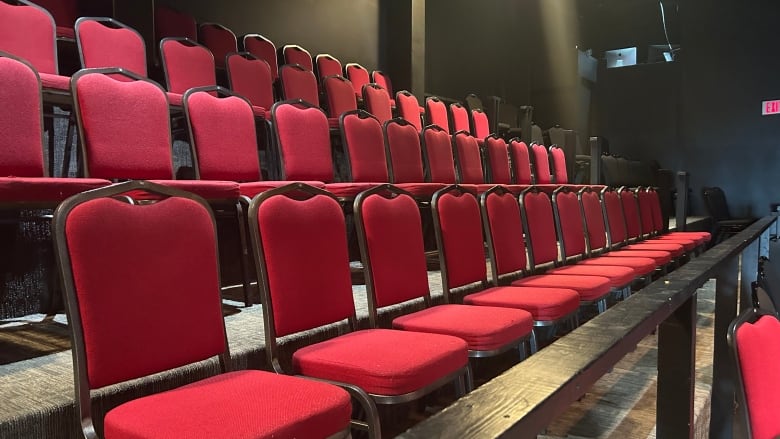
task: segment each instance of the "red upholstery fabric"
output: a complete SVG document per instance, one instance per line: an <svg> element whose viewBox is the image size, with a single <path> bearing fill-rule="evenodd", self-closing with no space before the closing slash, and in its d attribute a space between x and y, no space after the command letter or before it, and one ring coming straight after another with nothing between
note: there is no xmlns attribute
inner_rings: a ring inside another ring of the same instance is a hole
<svg viewBox="0 0 780 439"><path fill-rule="evenodd" d="M509 144L510 155L513 167L516 184L533 184L533 179L531 170L529 150L525 142L515 140L511 140Z"/></svg>
<svg viewBox="0 0 780 439"><path fill-rule="evenodd" d="M625 257L633 257L648 258L653 260L657 266L662 266L671 262L672 254L666 251L654 250L653 249L633 248L630 246L623 247L619 250L614 250L604 254L604 257L620 258L621 259Z"/></svg>
<svg viewBox="0 0 780 439"><path fill-rule="evenodd" d="M57 36L67 37L73 39L74 37L74 31L73 27L78 15L78 8L79 4L77 0L36 0L32 2L39 5L47 10L53 17L56 23L57 31Z"/></svg>
<svg viewBox="0 0 780 439"><path fill-rule="evenodd" d="M149 180L152 182L190 192L194 193L210 201L227 200L235 200L239 198L240 193L238 183L230 181L204 180Z"/></svg>
<svg viewBox="0 0 780 439"><path fill-rule="evenodd" d="M446 105L440 99L433 97L426 98L425 104L428 123L437 125L444 129L448 133L450 133L450 127L448 118Z"/></svg>
<svg viewBox="0 0 780 439"><path fill-rule="evenodd" d="M469 122L468 111L459 103L452 103L449 107L452 118L453 126L452 128L454 133L461 131L471 132Z"/></svg>
<svg viewBox="0 0 780 439"><path fill-rule="evenodd" d="M34 71L26 65L12 58L0 57L0 75L3 79L3 85L0 89L0 102L7 111L0 112L0 146L0 175L5 176L30 177L39 177L43 176L42 122L41 118L42 110L40 85Z"/></svg>
<svg viewBox="0 0 780 439"><path fill-rule="evenodd" d="M392 82L389 76L383 72L378 70L374 70L371 74L373 83L375 83L379 85L386 90L391 97L393 96L393 91Z"/></svg>
<svg viewBox="0 0 780 439"><path fill-rule="evenodd" d="M522 221L517 199L509 193L492 193L487 196L485 207L486 216L489 223L495 258L496 268L499 274L513 273L525 270L527 265L525 241L524 241Z"/></svg>
<svg viewBox="0 0 780 439"><path fill-rule="evenodd" d="M400 116L401 117L409 122L416 128L418 132L422 132L422 122L420 116L420 107L416 97L405 91L399 91L396 95L397 108Z"/></svg>
<svg viewBox="0 0 780 439"><path fill-rule="evenodd" d="M735 335L738 355L748 411L752 437L756 439L765 438L774 438L780 435L780 419L777 415L777 409L780 405L780 369L773 367L770 363L780 357L780 323L776 318L766 315L761 317L754 323L744 323L738 327Z"/></svg>
<svg viewBox="0 0 780 439"><path fill-rule="evenodd" d="M56 33L57 37L67 38L73 40L75 39L75 31L73 27L61 26L56 26Z"/></svg>
<svg viewBox="0 0 780 439"><path fill-rule="evenodd" d="M652 212L654 229L660 232L664 229L663 216L661 210L660 200L658 194L655 190L649 190L650 196L652 201L650 204ZM670 232L665 234L664 236L676 237L677 236L683 237L691 239L695 239L699 246L711 241L711 233L702 231L689 232L685 232Z"/></svg>
<svg viewBox="0 0 780 439"><path fill-rule="evenodd" d="M328 124L329 128L336 130L340 129L340 121L338 117L333 117L335 118L328 117Z"/></svg>
<svg viewBox="0 0 780 439"><path fill-rule="evenodd" d="M487 277L479 206L476 198L470 193L457 194L453 193L446 193L439 196L435 211L440 225L442 247L441 251L446 265L447 284L450 289L456 288L477 282L486 280Z"/></svg>
<svg viewBox="0 0 780 439"><path fill-rule="evenodd" d="M97 388L176 367L211 357L224 351L225 343L220 301L220 287L217 271L216 239L211 216L200 204L184 198L171 198L141 207L105 197L77 205L66 218L65 231L83 329L90 387ZM171 313L170 309L179 308L185 295L188 313ZM189 264L170 264L185 258Z"/></svg>
<svg viewBox="0 0 780 439"><path fill-rule="evenodd" d="M473 306L466 305L444 304L393 319L393 327L403 330L450 335L464 339L468 345L469 350L478 351L487 351L498 350L521 338L530 334L533 329L533 316L525 310L503 307Z"/></svg>
<svg viewBox="0 0 780 439"><path fill-rule="evenodd" d="M296 64L300 65L305 69L313 72L313 63L311 55L309 52L300 46L296 45L285 45L282 50L285 64Z"/></svg>
<svg viewBox="0 0 780 439"><path fill-rule="evenodd" d="M562 149L556 146L552 146L549 151L550 153L552 164L556 184L565 184L569 182L567 173L566 164L566 160L564 152Z"/></svg>
<svg viewBox="0 0 780 439"><path fill-rule="evenodd" d="M688 250L707 243L706 239L710 232L702 232L708 235L703 235L698 232L689 232L691 233L682 232L676 233L674 232L663 235L654 237L652 241L664 241L677 242L684 245L687 251Z"/></svg>
<svg viewBox="0 0 780 439"><path fill-rule="evenodd" d="M316 57L317 70L320 81L329 76L343 76L343 68L341 62L333 56L326 54L321 54Z"/></svg>
<svg viewBox="0 0 780 439"><path fill-rule="evenodd" d="M274 80L276 80L278 76L278 65L276 48L273 42L262 36L257 34L251 34L244 36L243 41L244 49L252 54L268 63Z"/></svg>
<svg viewBox="0 0 780 439"><path fill-rule="evenodd" d="M346 77L352 84L354 93L358 97L362 97L362 89L364 85L371 82L368 70L356 63L348 63L345 68Z"/></svg>
<svg viewBox="0 0 780 439"><path fill-rule="evenodd" d="M274 128L277 134L282 161L283 175L285 180L311 180L329 182L333 181L333 173L328 122L324 113L319 108L302 108L289 104L283 104L276 107L274 111Z"/></svg>
<svg viewBox="0 0 780 439"><path fill-rule="evenodd" d="M459 173L459 182L469 184L483 184L485 182L479 145L477 144L476 139L469 134L462 132L454 135L454 147L456 154Z"/></svg>
<svg viewBox="0 0 780 439"><path fill-rule="evenodd" d="M439 379L464 367L468 363L467 345L465 341L459 338L445 335L381 329L373 329L351 333L297 350L293 355L293 365L295 372L307 376L354 384L371 394L390 395L402 395L423 388Z"/></svg>
<svg viewBox="0 0 780 439"><path fill-rule="evenodd" d="M170 106L182 107L183 103L183 95L180 93L176 93L166 92L166 96L168 100Z"/></svg>
<svg viewBox="0 0 780 439"><path fill-rule="evenodd" d="M622 204L619 195L613 190L610 189L603 192L602 198L602 202L604 205L604 210L608 223L609 233L612 245L618 244L624 242L627 238L627 234L625 218L623 213Z"/></svg>
<svg viewBox="0 0 780 439"><path fill-rule="evenodd" d="M0 50L11 54L26 60L40 73L56 74L58 72L55 60L55 28L51 17L44 11L38 8L24 5L13 5L0 1ZM70 26L74 25L72 20Z"/></svg>
<svg viewBox="0 0 780 439"><path fill-rule="evenodd" d="M258 226L261 234L276 334L278 338L345 319L354 313L354 308L345 231L346 227L343 213L338 203L330 197L316 196L303 200L297 200L282 195L266 199L258 208ZM307 276L300 276L300 267L307 267ZM300 370L308 375L307 370Z"/></svg>
<svg viewBox="0 0 780 439"><path fill-rule="evenodd" d="M331 76L324 79L324 87L328 102L328 115L332 118L337 118L342 114L348 111L353 111L357 109L357 101L350 82L341 76Z"/></svg>
<svg viewBox="0 0 780 439"><path fill-rule="evenodd" d="M215 23L202 23L199 27L198 41L210 50L214 56L215 66L218 68L225 68L226 54L238 51L236 35L231 30L222 25Z"/></svg>
<svg viewBox="0 0 780 439"><path fill-rule="evenodd" d="M290 181L259 181L253 182L239 183L239 187L240 195L251 199L258 194L269 190L287 185L291 183ZM325 189L325 185L323 182L313 181L305 181L304 183L308 185L323 189Z"/></svg>
<svg viewBox="0 0 780 439"><path fill-rule="evenodd" d="M565 253L564 257L584 255L586 251L585 232L583 225L579 201L576 193L569 191L559 191L554 195L555 199L555 208L557 212L562 235L560 238L564 245Z"/></svg>
<svg viewBox="0 0 780 439"><path fill-rule="evenodd" d="M698 246L697 242L693 239L686 239L682 237L674 237L666 236L664 237L655 237L642 242L642 243L653 244L659 243L668 244L675 244L679 245L683 247L685 251L689 251L693 250Z"/></svg>
<svg viewBox="0 0 780 439"><path fill-rule="evenodd" d="M434 127L426 127L423 131L423 137L425 152L430 181L432 182L452 184L456 182L456 177L452 149L450 139L450 135L445 130Z"/></svg>
<svg viewBox="0 0 780 439"><path fill-rule="evenodd" d="M391 122L384 125L384 131L386 138L386 146L392 171L393 183L419 183L424 181L424 175L421 151L420 135L413 124L406 125L395 122Z"/></svg>
<svg viewBox="0 0 780 439"><path fill-rule="evenodd" d="M381 124L393 118L390 96L387 90L367 84L363 89L363 98L367 111L375 116Z"/></svg>
<svg viewBox="0 0 780 439"><path fill-rule="evenodd" d="M350 396L345 390L329 384L261 371L247 370L219 375L169 391L130 401L108 412L106 416L104 438L109 439L134 438L204 438L226 437L238 439L249 439L261 437L323 437L331 435L348 428L351 411Z"/></svg>
<svg viewBox="0 0 780 439"><path fill-rule="evenodd" d="M352 113L344 115L342 119L342 136L349 159L352 181L357 182L385 182L389 181L381 124L378 120L364 113Z"/></svg>
<svg viewBox="0 0 780 439"><path fill-rule="evenodd" d="M591 250L600 250L607 247L606 232L606 227L603 216L601 204L598 193L591 191L586 191L581 193L581 204L586 226L589 246Z"/></svg>
<svg viewBox="0 0 780 439"><path fill-rule="evenodd" d="M635 277L644 276L654 272L656 265L656 260L648 257L638 257L640 252L617 251L605 254L612 257L599 257L586 259L578 262L577 266L610 266L629 267L634 271ZM637 256L632 256L632 254L637 254Z"/></svg>
<svg viewBox="0 0 780 439"><path fill-rule="evenodd" d="M673 242L665 243L662 241L648 240L633 244L628 245L620 248L627 250L648 250L669 252L672 257L682 256L685 250L684 246Z"/></svg>
<svg viewBox="0 0 780 439"><path fill-rule="evenodd" d="M486 114L480 109L473 109L471 110L473 125L474 123L473 132L472 130L473 135L479 139L483 139L487 138L490 134L489 122Z"/></svg>
<svg viewBox="0 0 780 439"><path fill-rule="evenodd" d="M267 120L270 119L270 112L268 112L265 108L253 105L251 106L254 116L258 118L262 118Z"/></svg>
<svg viewBox="0 0 780 439"><path fill-rule="evenodd" d="M637 193L637 200L639 209L641 224L641 231L643 235L649 235L655 232L651 203L652 201L650 194L644 190L639 190Z"/></svg>
<svg viewBox="0 0 780 439"><path fill-rule="evenodd" d="M625 189L619 192L619 195L626 223L626 228L628 239L638 238L641 234L641 223L637 200L636 199L634 193L629 190Z"/></svg>
<svg viewBox="0 0 780 439"><path fill-rule="evenodd" d="M430 198L435 192L444 188L448 185L447 184L439 183L399 183L395 185L417 197Z"/></svg>
<svg viewBox="0 0 780 439"><path fill-rule="evenodd" d="M579 309L580 297L573 289L555 288L539 288L507 286L505 287L493 287L466 296L463 300L465 304L487 306L505 307L522 309L531 313L533 320L538 321L554 321L569 315Z"/></svg>
<svg viewBox="0 0 780 439"><path fill-rule="evenodd" d="M626 266L614 265L604 265L600 266L594 265L585 265L575 264L555 268L545 271L545 274L558 275L593 276L600 276L609 279L611 288L618 288L623 287L631 283L638 275L632 268Z"/></svg>
<svg viewBox="0 0 780 439"><path fill-rule="evenodd" d="M81 119L86 151L86 169L90 177L110 179L170 179L173 175L169 114L165 93L154 84L146 81L122 82L101 74L87 74L78 78L75 88Z"/></svg>
<svg viewBox="0 0 780 439"><path fill-rule="evenodd" d="M229 56L227 60L230 85L233 91L245 97L255 106L260 107L266 110L270 109L274 102L273 85L273 75L270 67L267 62L259 59L247 58L241 55L235 54Z"/></svg>
<svg viewBox="0 0 780 439"><path fill-rule="evenodd" d="M491 182L498 184L511 184L511 169L509 160L508 147L506 141L502 138L490 136L485 139L485 150L489 167L491 171Z"/></svg>
<svg viewBox="0 0 780 439"><path fill-rule="evenodd" d="M44 89L54 89L60 91L70 91L70 78L65 76L43 73L39 73L41 81L41 84Z"/></svg>
<svg viewBox="0 0 780 439"><path fill-rule="evenodd" d="M533 144L530 149L533 155L535 181L536 184L548 184L552 183L552 177L550 171L549 159L547 150L544 145L538 144Z"/></svg>
<svg viewBox="0 0 780 439"><path fill-rule="evenodd" d="M359 193L377 186L383 182L358 182L356 183L349 182L345 183L327 183L324 188L338 198L355 198Z"/></svg>
<svg viewBox="0 0 780 439"><path fill-rule="evenodd" d="M319 96L317 82L314 72L295 65L285 65L280 67L280 78L282 86L282 95L285 100L300 99L315 106L319 106Z"/></svg>
<svg viewBox="0 0 780 439"><path fill-rule="evenodd" d="M188 122L192 132L192 144L197 157L197 165L201 179L210 180L257 181L262 179L258 160L255 121L251 106L243 99L233 96L219 98L206 92L198 92L188 96L187 107Z"/></svg>
<svg viewBox="0 0 780 439"><path fill-rule="evenodd" d="M194 87L216 85L215 60L213 56L206 47L198 45L189 45L176 40L163 40L162 45L162 60L165 67L169 92L182 94L187 90Z"/></svg>
<svg viewBox="0 0 780 439"><path fill-rule="evenodd" d="M183 37L188 38L194 41L197 40L197 24L195 19L192 15L172 9L163 5L156 4L154 13L155 37L157 40L168 37Z"/></svg>
<svg viewBox="0 0 780 439"><path fill-rule="evenodd" d="M95 20L86 20L79 23L77 29L77 41L81 51L83 67L87 68L108 67L121 67L142 76L147 76L145 44L142 37L135 31L127 27L113 28Z"/></svg>
<svg viewBox="0 0 780 439"><path fill-rule="evenodd" d="M526 217L528 230L526 230L533 254L534 264L538 265L556 261L558 258L558 249L554 218L553 217L551 201L548 195L542 192L527 192L523 197L523 207Z"/></svg>
<svg viewBox="0 0 780 439"><path fill-rule="evenodd" d="M15 203L26 202L51 203L60 202L73 195L96 188L111 185L110 181L106 180L89 178L63 178L23 177L0 177L0 200L4 203L11 202Z"/></svg>
<svg viewBox="0 0 780 439"><path fill-rule="evenodd" d="M515 286L545 288L562 288L575 290L583 301L593 301L601 298L610 292L611 286L610 280L605 277L589 275L585 276L569 275L551 275L545 274L526 277L513 281L510 285Z"/></svg>

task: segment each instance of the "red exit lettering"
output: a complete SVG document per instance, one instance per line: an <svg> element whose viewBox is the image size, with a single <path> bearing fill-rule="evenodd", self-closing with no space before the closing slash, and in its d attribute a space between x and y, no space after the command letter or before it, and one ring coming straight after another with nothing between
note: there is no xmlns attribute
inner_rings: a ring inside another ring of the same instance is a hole
<svg viewBox="0 0 780 439"><path fill-rule="evenodd" d="M762 115L769 115L776 114L780 113L780 100L773 100L769 101L763 101L762 106Z"/></svg>

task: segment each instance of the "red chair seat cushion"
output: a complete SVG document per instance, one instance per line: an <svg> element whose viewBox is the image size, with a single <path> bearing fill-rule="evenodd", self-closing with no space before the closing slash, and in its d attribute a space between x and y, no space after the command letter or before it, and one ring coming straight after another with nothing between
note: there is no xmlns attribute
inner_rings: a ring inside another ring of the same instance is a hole
<svg viewBox="0 0 780 439"><path fill-rule="evenodd" d="M636 257L625 255L629 252L625 252L623 256L613 255L615 256L607 258L603 257L599 257L589 258L581 261L576 265L591 266L615 266L630 267L634 272L636 276L644 276L653 273L656 267L656 263L654 259L642 257Z"/></svg>
<svg viewBox="0 0 780 439"><path fill-rule="evenodd" d="M708 232L697 232L694 231L690 232L670 232L666 234L660 236L661 238L670 237L682 237L686 239L695 239L698 244L699 240L703 244L711 241L711 234Z"/></svg>
<svg viewBox="0 0 780 439"><path fill-rule="evenodd" d="M240 197L239 184L235 182L207 180L152 180L151 182L190 192L200 196L207 200L236 200Z"/></svg>
<svg viewBox="0 0 780 439"><path fill-rule="evenodd" d="M58 203L73 195L89 190L110 185L110 181L101 179L85 178L63 178L41 177L0 177L0 198L4 203L12 202L16 203L29 202L44 203L49 202Z"/></svg>
<svg viewBox="0 0 780 439"><path fill-rule="evenodd" d="M444 188L449 185L442 183L400 183L394 185L408 192L417 197L425 197L430 198L435 192Z"/></svg>
<svg viewBox="0 0 780 439"><path fill-rule="evenodd" d="M618 265L604 266L585 265L575 264L554 268L546 271L545 274L566 275L591 276L602 276L608 278L612 288L620 288L630 284L637 276L635 272L632 268Z"/></svg>
<svg viewBox="0 0 780 439"><path fill-rule="evenodd" d="M465 296L463 300L465 304L485 306L507 307L523 309L529 312L535 321L554 321L567 316L579 309L580 299L579 293L571 289L557 288L540 288L505 286L499 286L486 289L482 291Z"/></svg>
<svg viewBox="0 0 780 439"><path fill-rule="evenodd" d="M560 187L561 187L561 185L555 184L534 184L536 185L532 185L537 188L541 191L548 194L548 195L552 195L554 191Z"/></svg>
<svg viewBox="0 0 780 439"><path fill-rule="evenodd" d="M636 248L632 248L633 245L629 245L602 255L601 257L619 258L630 257L648 258L653 260L657 266L662 266L671 262L673 256L672 256L671 252L644 248L641 246Z"/></svg>
<svg viewBox="0 0 780 439"><path fill-rule="evenodd" d="M166 93L169 103L169 105L176 106L182 106L183 99L183 95L179 93L167 92Z"/></svg>
<svg viewBox="0 0 780 439"><path fill-rule="evenodd" d="M681 242L692 241L694 248L707 243L704 236L697 236L693 235L689 236L681 235L661 235L653 238L654 240L659 241L665 241L678 242L683 243Z"/></svg>
<svg viewBox="0 0 780 439"><path fill-rule="evenodd" d="M533 329L533 318L529 312L519 309L447 304L428 308L417 312L399 317L393 320L393 328L409 331L426 332L449 335L461 338L467 342L469 350L480 351L492 351L500 349L530 334Z"/></svg>
<svg viewBox="0 0 780 439"><path fill-rule="evenodd" d="M266 119L270 119L270 112L266 109L262 107L258 106L252 105L252 110L255 117Z"/></svg>
<svg viewBox="0 0 780 439"><path fill-rule="evenodd" d="M70 92L70 77L52 74L44 73L39 73L41 80L41 84L43 88L53 89L61 91L65 91Z"/></svg>
<svg viewBox="0 0 780 439"><path fill-rule="evenodd" d="M517 196L518 195L530 187L532 186L530 185L514 184L508 184L506 185L501 185L504 187L509 190L512 194Z"/></svg>
<svg viewBox="0 0 780 439"><path fill-rule="evenodd" d="M650 244L662 243L663 244L677 244L683 247L685 251L690 251L695 249L698 245L695 240L691 239L677 238L654 238L642 242Z"/></svg>
<svg viewBox="0 0 780 439"><path fill-rule="evenodd" d="M438 334L431 334L383 329L370 329L351 333L299 349L293 355L293 366L296 374L353 384L372 394L389 395L403 395L425 387L465 366L468 361L467 343L460 338Z"/></svg>
<svg viewBox="0 0 780 439"><path fill-rule="evenodd" d="M245 197L252 198L258 194L265 192L269 190L285 186L294 182L288 181L272 181L263 181L239 183L239 187L240 195ZM324 189L326 185L322 182L316 181L304 181L305 184L319 188Z"/></svg>
<svg viewBox="0 0 780 439"><path fill-rule="evenodd" d="M575 290L579 294L581 301L589 301L598 300L610 292L611 288L610 279L598 276L553 275L548 275L544 274L526 277L513 281L510 285L517 286L543 288L562 288Z"/></svg>
<svg viewBox="0 0 780 439"><path fill-rule="evenodd" d="M75 39L75 30L73 27L61 26L56 26L56 36L61 38L74 39Z"/></svg>
<svg viewBox="0 0 780 439"><path fill-rule="evenodd" d="M324 188L338 198L355 198L359 193L377 186L383 183L364 183L345 182L341 183L327 183Z"/></svg>
<svg viewBox="0 0 780 439"><path fill-rule="evenodd" d="M649 240L633 244L620 248L624 250L648 250L669 252L673 258L674 258L684 255L685 250L684 246L674 243L667 243Z"/></svg>
<svg viewBox="0 0 780 439"><path fill-rule="evenodd" d="M333 118L328 118L328 122L329 128L334 129L338 129L340 128L340 124L338 116Z"/></svg>
<svg viewBox="0 0 780 439"><path fill-rule="evenodd" d="M325 437L349 428L351 410L350 397L346 391L336 386L300 378L253 370L235 372L219 375L172 390L133 400L108 412L105 417L105 439L120 439L215 438L302 437Z"/></svg>

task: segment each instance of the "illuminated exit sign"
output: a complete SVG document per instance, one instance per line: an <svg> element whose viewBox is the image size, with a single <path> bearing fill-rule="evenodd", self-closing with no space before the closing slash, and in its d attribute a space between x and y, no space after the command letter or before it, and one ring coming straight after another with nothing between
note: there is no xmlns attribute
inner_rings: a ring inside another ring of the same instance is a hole
<svg viewBox="0 0 780 439"><path fill-rule="evenodd" d="M771 115L780 113L780 100L773 100L769 101L762 101L762 115Z"/></svg>

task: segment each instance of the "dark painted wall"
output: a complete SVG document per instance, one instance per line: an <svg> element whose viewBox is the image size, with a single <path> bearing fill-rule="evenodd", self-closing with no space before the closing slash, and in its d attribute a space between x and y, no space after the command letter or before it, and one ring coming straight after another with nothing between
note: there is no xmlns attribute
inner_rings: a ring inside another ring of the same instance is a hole
<svg viewBox="0 0 780 439"><path fill-rule="evenodd" d="M180 10L192 13L199 22L208 21L221 23L230 28L239 36L246 33L259 33L274 41L277 47L286 44L299 44L313 54L329 53L341 60L343 64L350 62L358 62L370 70L378 68L379 34L379 0L265 0L261 1L239 0L165 0L160 2Z"/></svg>

